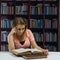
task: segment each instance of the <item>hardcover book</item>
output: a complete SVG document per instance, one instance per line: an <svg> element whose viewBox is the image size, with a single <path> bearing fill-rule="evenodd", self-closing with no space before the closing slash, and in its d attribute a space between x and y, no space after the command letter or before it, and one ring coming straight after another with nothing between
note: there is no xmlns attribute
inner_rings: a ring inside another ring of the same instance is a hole
<svg viewBox="0 0 60 60"><path fill-rule="evenodd" d="M26 48L28 49L21 48L20 49L16 49L12 51L14 55L15 54L17 56L19 56L27 59L38 58L47 58L47 55L45 54L41 51L37 49L32 49Z"/></svg>

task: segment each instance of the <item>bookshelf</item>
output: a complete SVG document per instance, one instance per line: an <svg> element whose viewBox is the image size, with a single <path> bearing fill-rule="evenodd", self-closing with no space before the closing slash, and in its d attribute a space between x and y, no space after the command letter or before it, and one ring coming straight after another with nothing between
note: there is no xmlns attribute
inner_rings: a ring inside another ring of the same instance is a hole
<svg viewBox="0 0 60 60"><path fill-rule="evenodd" d="M7 36L10 30L11 30L13 18L16 16L20 16L26 18L28 23L28 28L31 29L31 30L33 33L36 41L39 46L49 49L51 51L58 51L58 42L59 38L58 40L59 26L59 0L1 0L0 3L0 8L1 6L0 13L0 25L1 23L0 30L0 39L1 37L0 42L0 50L9 50L6 48L8 43L7 42Z"/></svg>
<svg viewBox="0 0 60 60"><path fill-rule="evenodd" d="M10 31L12 27L12 23L15 16L19 16L23 17L27 19L29 18L29 9L28 11L29 7L28 8L29 4L29 1L27 0L24 1L20 0L21 1L17 0L1 0L0 3L0 8L1 6L0 13L0 30L1 28L0 33L0 39L1 37L0 42L0 49L1 51L5 51L8 50L8 46L7 37L9 33L9 31Z"/></svg>
<svg viewBox="0 0 60 60"><path fill-rule="evenodd" d="M36 0L38 1L34 1L31 0L30 3L30 9L31 7L30 12L30 19L31 25L30 23L30 28L33 32L36 40L39 46L41 41L42 42L43 39L43 45L51 51L57 51L58 49L58 28L59 24L58 13L58 7L59 9L58 2L60 1L56 0L51 1L53 0L38 0L40 1ZM34 4L32 3L34 2ZM57 3L56 4L56 2L57 2ZM36 16L36 17L35 18L35 16ZM34 23L34 24L33 25L33 23ZM37 39L37 37L38 37L38 38Z"/></svg>

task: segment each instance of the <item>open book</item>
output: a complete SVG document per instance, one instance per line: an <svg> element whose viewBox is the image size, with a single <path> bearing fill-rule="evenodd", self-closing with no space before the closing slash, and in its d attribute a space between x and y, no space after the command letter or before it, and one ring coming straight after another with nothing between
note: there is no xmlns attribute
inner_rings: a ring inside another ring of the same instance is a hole
<svg viewBox="0 0 60 60"><path fill-rule="evenodd" d="M28 49L21 48L20 49L16 49L12 51L13 53L14 54L18 56L21 56L25 58L47 58L47 55L45 54L41 51L37 49L32 49L26 48Z"/></svg>

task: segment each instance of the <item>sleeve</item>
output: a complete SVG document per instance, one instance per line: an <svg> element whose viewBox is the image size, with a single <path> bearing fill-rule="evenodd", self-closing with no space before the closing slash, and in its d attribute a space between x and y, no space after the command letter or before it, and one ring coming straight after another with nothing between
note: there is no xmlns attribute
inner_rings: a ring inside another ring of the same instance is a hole
<svg viewBox="0 0 60 60"><path fill-rule="evenodd" d="M31 30L26 31L29 32L27 34L30 41L36 40L34 38L34 36Z"/></svg>

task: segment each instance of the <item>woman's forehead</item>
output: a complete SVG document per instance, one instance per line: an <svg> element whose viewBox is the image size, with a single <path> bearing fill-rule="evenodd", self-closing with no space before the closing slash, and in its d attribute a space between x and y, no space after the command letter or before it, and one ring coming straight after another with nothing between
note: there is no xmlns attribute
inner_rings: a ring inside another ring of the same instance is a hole
<svg viewBox="0 0 60 60"><path fill-rule="evenodd" d="M15 27L20 28L24 28L26 26L24 25L18 25Z"/></svg>

